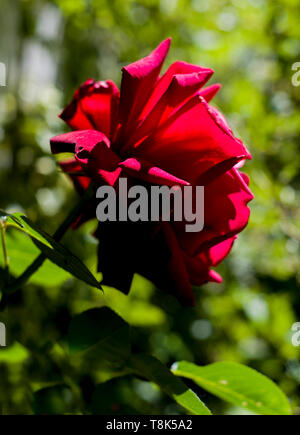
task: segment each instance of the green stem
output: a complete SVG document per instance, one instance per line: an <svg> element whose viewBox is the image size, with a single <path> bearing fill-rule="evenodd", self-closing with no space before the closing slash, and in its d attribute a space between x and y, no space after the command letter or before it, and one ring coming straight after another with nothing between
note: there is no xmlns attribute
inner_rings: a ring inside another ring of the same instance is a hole
<svg viewBox="0 0 300 435"><path fill-rule="evenodd" d="M5 236L5 232L6 226L4 222L0 218L0 228L2 245L4 260L5 279L5 282L7 282L9 275L9 259L7 251Z"/></svg>
<svg viewBox="0 0 300 435"><path fill-rule="evenodd" d="M83 211L87 203L92 199L94 190L91 184L79 202L71 211L56 231L53 236L54 240L60 241L69 228ZM10 295L16 291L25 284L32 275L36 272L46 259L46 257L44 254L40 254L27 268L26 270L5 289L5 295Z"/></svg>

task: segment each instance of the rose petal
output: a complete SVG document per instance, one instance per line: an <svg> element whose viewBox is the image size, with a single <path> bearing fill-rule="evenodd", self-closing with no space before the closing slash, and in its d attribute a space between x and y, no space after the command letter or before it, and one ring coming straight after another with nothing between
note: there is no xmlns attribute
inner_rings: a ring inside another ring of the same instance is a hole
<svg viewBox="0 0 300 435"><path fill-rule="evenodd" d="M93 79L89 79L81 85L75 92L72 100L59 115L61 119L65 121L71 128L75 130L82 129L92 129L93 127L91 122L83 111L79 104L80 99L84 97L89 91L93 87L94 81Z"/></svg>
<svg viewBox="0 0 300 435"><path fill-rule="evenodd" d="M172 186L177 185L188 185L189 183L184 180L180 179L157 167L155 167L148 162L142 159L129 158L119 163L119 166L124 169L124 172L128 175L132 177L138 178L151 183L162 185Z"/></svg>
<svg viewBox="0 0 300 435"><path fill-rule="evenodd" d="M122 69L123 74L122 78L121 87L120 114L120 121L122 125L119 138L119 142L122 144L122 140L127 137L128 133L132 131L139 117L139 115L148 98L152 91L153 86L156 82L163 63L168 52L171 40L169 37L159 45L151 54L144 58L127 66Z"/></svg>
<svg viewBox="0 0 300 435"><path fill-rule="evenodd" d="M95 82L94 80L90 79L81 86L75 93L72 101L64 110L60 116L73 130L91 129L95 129L100 131L108 137L112 137L117 124L117 120L119 101L119 91L116 85L111 81L105 81Z"/></svg>
<svg viewBox="0 0 300 435"><path fill-rule="evenodd" d="M212 85L207 87L201 90L198 94L204 98L207 102L211 101L221 88L221 85L219 84L214 84Z"/></svg>
<svg viewBox="0 0 300 435"><path fill-rule="evenodd" d="M131 154L143 158L169 172L192 183L194 183L207 172L211 169L210 178L210 182L213 178L215 170L217 176L229 169L241 159L251 158L251 156L246 148L240 140L235 138L231 132L224 128L217 120L214 112L211 111L208 105L203 98L196 95L192 98L151 135L144 141L134 148L130 149Z"/></svg>
<svg viewBox="0 0 300 435"><path fill-rule="evenodd" d="M233 236L235 237L231 237L216 245L211 247L206 254L208 258L211 265L212 266L216 266L222 261L223 261L230 252L237 237L238 236Z"/></svg>
<svg viewBox="0 0 300 435"><path fill-rule="evenodd" d="M177 235L180 241L180 245L184 251L188 253L190 256L194 256L203 251L218 244L227 239L232 237L244 229L248 222L250 211L247 205L253 198L252 194L240 173L234 168L204 187L204 229L198 233L189 233L185 232L183 223L174 222L173 224L177 229Z"/></svg>
<svg viewBox="0 0 300 435"><path fill-rule="evenodd" d="M60 166L65 173L70 176L75 188L80 195L82 195L88 187L91 181L91 178L86 176L80 175L82 172L82 168L75 158L73 159L66 160L59 162Z"/></svg>
<svg viewBox="0 0 300 435"><path fill-rule="evenodd" d="M121 150L124 154L128 148L130 149L131 144L136 144L148 135L153 132L161 125L192 96L197 91L204 85L211 76L213 72L212 70L207 70L189 74L180 74L174 75L167 90L150 112L142 120L132 135L130 135L127 141Z"/></svg>
<svg viewBox="0 0 300 435"><path fill-rule="evenodd" d="M204 256L198 255L200 256L191 257L184 253L184 259L191 283L196 286L202 285L208 282L214 282L221 283L222 279L219 274L214 271L210 269L210 264Z"/></svg>
<svg viewBox="0 0 300 435"><path fill-rule="evenodd" d="M201 83L199 87L203 86L207 82L214 72L212 69L203 67L198 65L194 65L186 62L180 61L176 61L171 65L157 83L154 88L141 114L140 118L143 119L148 115L168 89L175 75L185 75L198 74L202 78Z"/></svg>
<svg viewBox="0 0 300 435"><path fill-rule="evenodd" d="M102 133L95 130L81 130L63 134L56 136L50 140L51 150L53 154L68 152L75 153L75 145L77 148L77 152L80 151L80 147L86 150L92 149L96 143L104 141L109 148L110 142L108 138Z"/></svg>

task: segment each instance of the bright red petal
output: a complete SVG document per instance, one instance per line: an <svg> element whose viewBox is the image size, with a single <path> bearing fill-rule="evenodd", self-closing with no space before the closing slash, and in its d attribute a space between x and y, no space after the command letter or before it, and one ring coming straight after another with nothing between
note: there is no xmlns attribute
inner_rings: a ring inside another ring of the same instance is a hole
<svg viewBox="0 0 300 435"><path fill-rule="evenodd" d="M132 135L129 136L125 145L122 149L122 152L126 152L126 145L127 143L127 149L130 148L131 144L135 144L139 142L147 136L152 133L161 125L177 110L204 85L211 76L213 72L212 70L206 70L204 71L187 74L180 74L174 75L167 89L164 94L150 112L146 115Z"/></svg>
<svg viewBox="0 0 300 435"><path fill-rule="evenodd" d="M165 93L169 87L175 75L192 75L197 74L201 79L199 84L198 89L206 83L212 75L214 71L212 69L188 63L181 61L176 61L170 66L157 83L154 88L152 93L143 110L140 118L143 119L148 115Z"/></svg>
<svg viewBox="0 0 300 435"><path fill-rule="evenodd" d="M117 120L119 103L119 91L116 85L111 81L106 81L96 82L90 79L81 86L75 93L72 101L64 110L60 116L73 130L93 129L98 130L105 134L108 137L112 137L117 124Z"/></svg>
<svg viewBox="0 0 300 435"><path fill-rule="evenodd" d="M220 262L224 260L231 250L233 246L233 244L237 236L235 236L229 238L218 244L212 247L208 250L207 256L212 267L213 266L217 266Z"/></svg>
<svg viewBox="0 0 300 435"><path fill-rule="evenodd" d="M127 152L147 160L180 178L196 184L204 184L205 180L203 176L208 172L210 180L228 170L242 159L251 158L249 152L240 140L234 137L232 133L220 122L203 98L196 95L192 98L151 135L137 146Z"/></svg>
<svg viewBox="0 0 300 435"><path fill-rule="evenodd" d="M120 121L122 125L119 138L120 143L122 146L122 142L132 130L135 126L139 117L141 111L147 101L158 78L158 76L169 49L171 41L170 38L164 41L148 56L123 68L122 71L123 73L121 87L120 112Z"/></svg>
<svg viewBox="0 0 300 435"><path fill-rule="evenodd" d="M221 85L219 84L214 84L212 85L207 87L201 90L198 94L204 98L209 103L218 92L221 88Z"/></svg>

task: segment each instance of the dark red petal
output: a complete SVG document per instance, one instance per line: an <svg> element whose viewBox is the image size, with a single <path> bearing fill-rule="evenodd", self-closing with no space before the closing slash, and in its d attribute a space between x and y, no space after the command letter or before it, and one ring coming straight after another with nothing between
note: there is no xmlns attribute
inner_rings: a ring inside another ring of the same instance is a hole
<svg viewBox="0 0 300 435"><path fill-rule="evenodd" d="M70 177L73 183L75 188L80 195L82 195L88 187L91 181L91 178L86 176L82 175L82 168L75 158L73 159L66 160L59 162L59 164L63 171L64 172Z"/></svg>
<svg viewBox="0 0 300 435"><path fill-rule="evenodd" d="M184 253L184 259L191 283L196 286L202 285L208 282L214 282L221 283L222 279L219 274L214 271L210 269L211 265L204 256L199 256L191 257Z"/></svg>
<svg viewBox="0 0 300 435"><path fill-rule="evenodd" d="M253 198L253 195L237 169L233 168L225 174L215 180L204 188L204 227L202 231L196 234L184 232L183 223L173 223L175 224L182 249L192 257L199 253L203 252L227 239L232 237L244 229L248 222L250 211L247 205Z"/></svg>
<svg viewBox="0 0 300 435"><path fill-rule="evenodd" d="M111 185L114 185L118 177L123 173L128 176L152 183L159 184L163 184L171 186L176 185L189 185L186 181L174 176L142 159L131 158L121 161L120 157L110 148L110 143L106 136L99 132L94 130L86 130L67 133L54 137L51 141L52 152L56 153L69 151L75 153L76 160L81 167L92 180L96 182L105 182Z"/></svg>
<svg viewBox="0 0 300 435"><path fill-rule="evenodd" d="M96 143L104 141L109 148L110 142L108 138L102 133L95 130L81 130L63 134L56 136L50 140L51 150L53 154L61 153L66 152L75 152L75 145L77 150L76 152L80 151L81 146L84 150L88 150L94 147Z"/></svg>
<svg viewBox="0 0 300 435"><path fill-rule="evenodd" d="M232 248L236 235L216 245L196 256L191 257L186 254L184 255L186 265L189 275L192 284L198 286L208 282L215 282L220 283L222 280L221 276L218 273L211 269L211 267L216 266L227 256Z"/></svg>
<svg viewBox="0 0 300 435"><path fill-rule="evenodd" d="M114 185L122 170L118 165L121 159L110 149L110 142L107 137L103 134L94 130L92 131L79 132L73 133L69 133L69 135L74 135L72 140L76 140L75 153L75 158L80 164L82 168L91 178L94 182L103 183L103 182L110 185Z"/></svg>
<svg viewBox="0 0 300 435"><path fill-rule="evenodd" d="M118 164L124 171L128 175L135 178L141 179L144 181L151 183L162 185L172 186L177 185L188 185L189 183L184 180L180 179L157 167L155 167L145 160L130 158L123 161Z"/></svg>
<svg viewBox="0 0 300 435"><path fill-rule="evenodd" d="M75 158L80 164L82 168L93 181L101 183L104 182L113 185L121 173L122 169L117 166L121 159L110 149L110 141L104 134L94 130L85 130L81 131L71 132L56 137L51 140L52 153L71 151L75 153Z"/></svg>

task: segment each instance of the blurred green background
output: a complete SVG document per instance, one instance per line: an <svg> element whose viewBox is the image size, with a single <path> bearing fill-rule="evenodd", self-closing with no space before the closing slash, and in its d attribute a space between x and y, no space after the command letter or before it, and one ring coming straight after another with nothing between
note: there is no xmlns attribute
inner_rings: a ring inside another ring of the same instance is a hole
<svg viewBox="0 0 300 435"><path fill-rule="evenodd" d="M230 256L217 270L223 275L223 284L206 285L197 290L197 308L182 308L175 299L162 293L141 277L135 278L130 296L126 297L115 290L106 288L104 296L47 262L26 287L14 297L10 306L0 313L0 320L7 325L7 347L0 349L0 413L114 413L179 414L185 412L149 382L129 376L113 379L109 370L75 364L69 357L64 344L66 329L71 316L93 306L110 305L133 326L132 339L136 350L150 352L169 366L176 360L186 359L201 364L225 360L241 362L259 370L274 380L290 398L295 412L300 412L300 349L291 345L291 326L300 319L300 275L299 271L300 215L300 157L300 114L299 110L300 88L292 85L292 65L300 59L299 0L79 0L0 0L0 61L7 65L7 86L0 89L0 207L8 211L22 211L49 233L53 232L77 199L71 183L56 167L56 162L49 152L49 138L67 129L57 116L78 86L89 77L103 80L109 78L120 84L120 67L147 54L164 38L172 35L173 41L167 64L179 59L210 67L216 71L210 83L219 82L224 86L214 101L226 116L235 133L244 139L254 158L245 165L255 197L250 206L252 211L250 223L237 242ZM97 222L90 222L75 233L70 231L63 242L95 271L96 245L90 233ZM38 252L26 237L15 232L8 234L8 245L12 271L18 275ZM200 396L215 413L243 413L196 388Z"/></svg>

